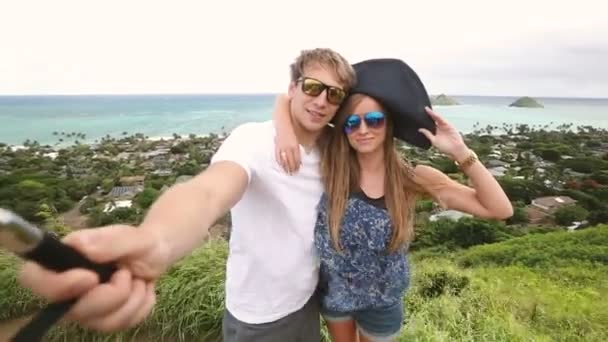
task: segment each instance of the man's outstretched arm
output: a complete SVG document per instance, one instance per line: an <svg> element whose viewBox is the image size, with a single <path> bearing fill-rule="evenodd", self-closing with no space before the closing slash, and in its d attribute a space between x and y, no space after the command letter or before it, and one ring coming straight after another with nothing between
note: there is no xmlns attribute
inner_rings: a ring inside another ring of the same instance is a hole
<svg viewBox="0 0 608 342"><path fill-rule="evenodd" d="M156 235L167 253L167 267L188 254L199 245L208 235L209 228L238 202L242 196L248 184L248 174L239 164L229 161L222 161L211 164L208 169L188 181L174 186L161 195L151 207L140 228Z"/></svg>
<svg viewBox="0 0 608 342"><path fill-rule="evenodd" d="M188 254L199 245L208 234L209 227L239 200L247 187L249 170L237 162L227 161L216 161L205 171L187 182L173 186L154 203L140 227L122 225L85 229L70 234L63 240L95 262L115 262L121 267L108 283L100 284L95 273L81 268L58 273L43 268L32 262L26 262L20 273L20 282L35 294L51 302L73 298L80 298L65 317L86 327L101 331L115 331L132 327L144 320L150 313L156 299L155 284L158 279L175 261Z"/></svg>

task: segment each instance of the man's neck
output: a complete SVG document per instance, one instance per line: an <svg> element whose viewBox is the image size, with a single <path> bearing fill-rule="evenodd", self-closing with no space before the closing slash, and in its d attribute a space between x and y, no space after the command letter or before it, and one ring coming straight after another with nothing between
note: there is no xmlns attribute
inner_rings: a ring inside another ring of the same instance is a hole
<svg viewBox="0 0 608 342"><path fill-rule="evenodd" d="M303 128L296 120L292 119L294 131L297 140L299 144L303 146L306 151L310 151L315 145L322 131L314 132L310 131Z"/></svg>

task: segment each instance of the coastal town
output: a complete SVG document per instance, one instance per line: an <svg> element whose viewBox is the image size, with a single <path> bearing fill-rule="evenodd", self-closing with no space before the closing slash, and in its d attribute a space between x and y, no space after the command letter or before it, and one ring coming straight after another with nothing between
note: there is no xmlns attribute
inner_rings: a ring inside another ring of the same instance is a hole
<svg viewBox="0 0 608 342"><path fill-rule="evenodd" d="M77 140L85 137L79 133L54 132L58 139L57 146L42 145L35 141L26 141L21 147L0 144L0 206L12 209L32 222L43 223L51 218L70 229L78 229L114 223L126 223L137 224L157 197L174 184L186 181L207 167L212 156L226 136L226 132L204 136L174 134L164 139L150 139L141 134L129 135L126 131L118 138L107 136L91 144L83 144ZM515 214L508 222L513 224L558 225L570 230L608 221L608 134L606 130L589 127L573 128L569 125L533 127L507 124L500 126L477 127L475 131L465 135L466 142L478 155L481 161L499 181L514 204ZM435 167L462 183L467 183L466 179L453 162L433 149L421 150L402 143L400 147L404 157L413 164L427 164ZM433 202L420 211L426 212L429 222L444 218L456 220L469 215L453 210L442 210ZM75 143L65 144L71 137Z"/></svg>
<svg viewBox="0 0 608 342"><path fill-rule="evenodd" d="M568 336L567 340L605 341L604 308L601 304L605 291L608 220L608 129L549 122L545 124L503 124L499 126L475 124L474 130L463 135L466 142L505 190L514 207L514 215L503 221L479 219L459 211L443 209L430 198L420 197L415 204L415 237L409 248L414 263L412 288L404 299L411 309L409 330L401 335L407 340L436 340L456 336L453 340L470 340L470 332L461 329L472 321L492 323L478 325L473 329L486 337L503 330L500 340L517 340L523 330L497 327L495 322L507 322L518 316L517 324L528 326L524 340L536 340L550 332L552 337ZM0 207L12 209L27 219L61 237L75 230L118 223L138 225L155 200L173 185L187 181L208 167L212 157L229 133L222 128L220 133L203 136L174 134L163 138L151 138L140 133L131 134L127 132L94 140L79 132L52 132L55 142L28 140L19 145L0 144ZM68 325L58 327L49 337L50 341L79 340L95 341L118 340L160 341L219 340L208 336L220 336L224 294L225 266L231 229L231 218L228 212L210 230L210 239L159 280L157 291L159 301L154 313L142 326L130 331L107 335ZM0 340L10 335L45 304L17 285L19 259L0 251ZM398 141L396 146L408 163L432 165L463 185L471 182L454 162L434 149L422 150ZM446 305L457 308L452 318L438 320L433 317L444 317ZM416 331L418 320L433 329ZM535 319L536 311L543 312L543 320ZM454 322L451 328L439 326L447 321ZM192 311L197 313L195 323L189 321ZM471 302L482 303L472 312ZM564 298L576 298L576 302L564 302ZM442 338L425 338L433 334ZM537 303L532 309L527 303Z"/></svg>

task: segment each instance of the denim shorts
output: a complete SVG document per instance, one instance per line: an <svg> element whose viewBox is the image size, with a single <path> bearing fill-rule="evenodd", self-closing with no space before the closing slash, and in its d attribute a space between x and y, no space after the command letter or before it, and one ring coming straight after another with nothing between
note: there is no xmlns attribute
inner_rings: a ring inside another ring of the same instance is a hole
<svg viewBox="0 0 608 342"><path fill-rule="evenodd" d="M340 312L329 310L323 307L321 308L321 312L325 320L329 322L337 322L349 320L353 320L362 334L369 339L375 342L393 341L398 336L402 326L404 318L403 307L403 303L399 301L395 304L388 307L369 309L350 312Z"/></svg>

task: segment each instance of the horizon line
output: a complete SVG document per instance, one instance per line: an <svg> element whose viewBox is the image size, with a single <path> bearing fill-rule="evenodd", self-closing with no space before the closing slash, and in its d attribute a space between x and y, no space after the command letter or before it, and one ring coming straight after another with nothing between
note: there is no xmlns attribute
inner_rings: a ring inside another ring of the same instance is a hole
<svg viewBox="0 0 608 342"><path fill-rule="evenodd" d="M160 92L140 93L133 93L39 93L17 94L0 94L0 97L49 97L54 96L59 97L64 96L68 97L69 96L125 96L197 96L212 95L216 96L255 95L277 95L283 92L185 92L181 93L175 92L168 92L164 93ZM522 97L543 98L570 99L608 100L608 97L573 96L539 95L511 95L481 94L451 94L443 92L444 93L429 93L429 96L446 95L450 97L501 97L518 98Z"/></svg>

